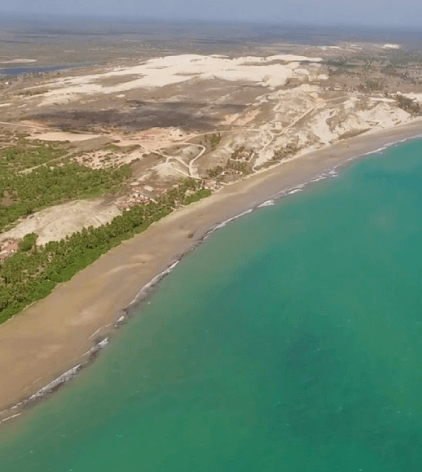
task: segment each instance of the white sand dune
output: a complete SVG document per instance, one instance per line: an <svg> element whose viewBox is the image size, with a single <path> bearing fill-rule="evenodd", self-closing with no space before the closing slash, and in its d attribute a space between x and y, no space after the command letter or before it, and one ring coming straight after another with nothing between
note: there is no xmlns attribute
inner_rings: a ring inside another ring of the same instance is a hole
<svg viewBox="0 0 422 472"><path fill-rule="evenodd" d="M34 232L38 234L37 244L43 245L52 240L59 240L79 230L84 227L92 226L97 227L110 221L115 217L122 213L115 205L104 206L101 199L97 200L76 201L54 206L40 211L33 215L28 216L14 228L1 234L1 240L9 238L23 238L26 234Z"/></svg>
<svg viewBox="0 0 422 472"><path fill-rule="evenodd" d="M37 60L35 59L13 59L9 60L0 62L0 64L20 64L30 63L37 62Z"/></svg>
<svg viewBox="0 0 422 472"><path fill-rule="evenodd" d="M47 132L40 134L32 136L32 139L35 139L43 141L49 141L56 142L58 141L63 142L67 141L72 142L76 142L83 141L97 138L102 136L98 134L78 134L66 132L54 131L50 131L52 132Z"/></svg>
<svg viewBox="0 0 422 472"><path fill-rule="evenodd" d="M316 78L319 72L322 59L303 56L289 55L278 55L266 57L257 57L251 56L232 59L222 56L206 56L190 54L170 56L151 59L142 64L130 67L116 68L107 72L76 77L59 78L42 86L54 89L37 96L43 98L39 106L44 106L54 104L63 104L77 100L84 95L120 93L139 88L150 89L193 80L221 79L228 81L245 81L273 88L284 85L288 79L295 77L306 80ZM111 85L106 85L100 82L108 79L129 76L140 77L123 83ZM301 64L306 62L306 68Z"/></svg>

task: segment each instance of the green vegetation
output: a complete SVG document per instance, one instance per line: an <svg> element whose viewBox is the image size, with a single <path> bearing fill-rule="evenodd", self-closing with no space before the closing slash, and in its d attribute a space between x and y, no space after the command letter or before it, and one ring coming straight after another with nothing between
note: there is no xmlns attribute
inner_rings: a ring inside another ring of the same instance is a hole
<svg viewBox="0 0 422 472"><path fill-rule="evenodd" d="M408 66L413 63L414 64L420 64L422 61L422 57L418 54L417 54L399 52L397 53L393 53L389 58L392 67L404 67Z"/></svg>
<svg viewBox="0 0 422 472"><path fill-rule="evenodd" d="M370 128L366 128L368 129L353 130L346 132L340 135L338 139L340 140L352 138L364 133L370 130Z"/></svg>
<svg viewBox="0 0 422 472"><path fill-rule="evenodd" d="M41 247L35 245L36 238L34 234L26 235L20 246L20 250L0 265L0 323L5 321L29 304L46 296L50 293L57 283L67 281L80 270L86 267L112 248L146 229L154 222L171 213L174 208L181 204L188 204L208 196L211 192L202 188L202 184L192 179L186 179L179 187L172 190L158 199L157 203L151 202L146 205L138 205L131 208L108 223L97 228L90 227L65 238L58 242L52 241Z"/></svg>
<svg viewBox="0 0 422 472"><path fill-rule="evenodd" d="M394 77L408 83L410 83L414 85L415 85L421 82L420 81L411 76L407 70L403 67L397 65L389 64L383 69L383 73L387 76ZM420 71L419 67L418 68Z"/></svg>
<svg viewBox="0 0 422 472"><path fill-rule="evenodd" d="M114 152L121 152L122 150L123 149L119 146L115 144L109 144L104 148L107 150Z"/></svg>
<svg viewBox="0 0 422 472"><path fill-rule="evenodd" d="M359 66L354 64L349 64L346 59L347 58L341 58L337 60L329 60L324 63L328 66L329 73L330 75L353 74L355 69L359 69Z"/></svg>
<svg viewBox="0 0 422 472"><path fill-rule="evenodd" d="M20 92L16 93L16 95L31 96L39 95L48 92L48 90L44 90L32 91L27 90L27 91Z"/></svg>
<svg viewBox="0 0 422 472"><path fill-rule="evenodd" d="M243 154L246 150L248 152L250 157L252 151L248 150L243 146L240 146L233 151L227 163L223 166L220 165L213 168L207 170L207 174L209 178L215 178L221 180L225 172L226 173L230 173L230 171L234 171L239 173L244 176L249 175L252 171L250 165L250 158L248 162L243 161Z"/></svg>
<svg viewBox="0 0 422 472"><path fill-rule="evenodd" d="M244 146L241 146L234 151L231 156L231 159L235 160L240 159L240 154L245 150Z"/></svg>
<svg viewBox="0 0 422 472"><path fill-rule="evenodd" d="M272 159L273 162L277 162L283 160L287 158L295 155L300 149L301 148L292 143L290 143L285 146L280 148L275 151L273 156Z"/></svg>
<svg viewBox="0 0 422 472"><path fill-rule="evenodd" d="M327 66L338 67L342 67L346 66L347 63L345 58L343 57L341 58L329 60L325 62Z"/></svg>
<svg viewBox="0 0 422 472"><path fill-rule="evenodd" d="M60 144L54 143L41 145L36 142L31 142L25 139L20 138L18 143L14 146L5 148L0 151L0 170L2 173L7 170L15 171L16 172L34 167L62 157L66 155L68 151Z"/></svg>
<svg viewBox="0 0 422 472"><path fill-rule="evenodd" d="M220 176L224 172L224 168L221 166L217 166L215 167L207 170L207 174L209 178L216 178Z"/></svg>
<svg viewBox="0 0 422 472"><path fill-rule="evenodd" d="M377 81L373 80L367 80L365 83L365 89L370 92L379 91L383 89L383 84Z"/></svg>
<svg viewBox="0 0 422 472"><path fill-rule="evenodd" d="M136 150L141 149L141 146L139 144L136 144L132 145L127 148L125 148L125 152L127 153L131 153L135 151Z"/></svg>
<svg viewBox="0 0 422 472"><path fill-rule="evenodd" d="M245 162L235 162L229 161L226 166L227 171L228 170L233 170L239 172L244 175L248 175L252 172L251 171L247 163Z"/></svg>
<svg viewBox="0 0 422 472"><path fill-rule="evenodd" d="M397 94L396 99L398 106L409 113L414 114L420 114L421 112L419 104L414 100L403 96L399 94Z"/></svg>
<svg viewBox="0 0 422 472"><path fill-rule="evenodd" d="M75 134L81 134L81 131L77 130L75 130L67 128L61 128L61 131L68 133Z"/></svg>
<svg viewBox="0 0 422 472"><path fill-rule="evenodd" d="M131 174L130 166L113 167L95 170L78 164L72 159L76 156L75 149L66 144L59 142L45 143L39 140L29 140L27 135L10 131L5 131L0 139L0 145L8 144L0 150L0 231L21 217L28 215L47 206L62 203L73 199L97 196L116 191Z"/></svg>
<svg viewBox="0 0 422 472"><path fill-rule="evenodd" d="M0 174L0 197L7 195L10 201L7 206L0 206L0 230L2 230L9 224L21 217L47 206L76 199L102 195L107 192L115 191L131 174L130 167L126 165L119 168L98 169L94 170L74 163L69 163L62 166L57 166L52 168L44 166L37 168L30 173L18 174L7 172Z"/></svg>
<svg viewBox="0 0 422 472"><path fill-rule="evenodd" d="M221 141L222 138L219 132L210 136L206 135L205 136L204 138L207 143L207 141L209 142L211 146L211 150L214 150L218 145Z"/></svg>
<svg viewBox="0 0 422 472"><path fill-rule="evenodd" d="M235 171L240 173L245 176L250 174L251 170L247 162L231 161L230 159L224 167L220 166L216 166L215 168L209 169L207 170L207 174L209 178L216 178L221 180L223 173L230 171Z"/></svg>
<svg viewBox="0 0 422 472"><path fill-rule="evenodd" d="M26 235L25 235L23 239L19 244L19 249L22 251L28 251L32 249L35 245L38 235L35 233L30 233Z"/></svg>
<svg viewBox="0 0 422 472"><path fill-rule="evenodd" d="M210 190L206 189L200 189L194 193L187 196L185 198L183 201L183 205L188 205L201 199L210 196L212 192Z"/></svg>

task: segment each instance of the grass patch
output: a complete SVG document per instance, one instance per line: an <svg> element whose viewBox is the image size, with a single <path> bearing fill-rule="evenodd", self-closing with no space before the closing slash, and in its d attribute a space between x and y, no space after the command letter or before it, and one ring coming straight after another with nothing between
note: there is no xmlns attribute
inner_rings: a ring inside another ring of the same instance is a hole
<svg viewBox="0 0 422 472"><path fill-rule="evenodd" d="M370 130L368 127L367 129L353 130L348 131L340 135L339 135L338 139L341 140L352 138L364 133Z"/></svg>

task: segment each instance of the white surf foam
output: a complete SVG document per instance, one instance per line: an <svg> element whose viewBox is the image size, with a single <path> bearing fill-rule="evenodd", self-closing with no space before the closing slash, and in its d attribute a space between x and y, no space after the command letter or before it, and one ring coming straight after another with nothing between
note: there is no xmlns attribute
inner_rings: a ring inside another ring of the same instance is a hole
<svg viewBox="0 0 422 472"><path fill-rule="evenodd" d="M168 274L179 264L180 260L178 260L172 264L166 269L164 270L156 276L149 282L145 285L142 288L135 297L130 303L128 307L130 307L138 302L141 297L144 296L146 291L151 288L157 283L166 275ZM125 317L121 317L119 320L123 318Z"/></svg>
<svg viewBox="0 0 422 472"><path fill-rule="evenodd" d="M269 200L259 205L257 208L261 208L275 205L275 201L273 200Z"/></svg>
<svg viewBox="0 0 422 472"><path fill-rule="evenodd" d="M60 384L68 381L75 376L77 372L78 372L82 365L78 363L78 365L69 370L51 382L41 389L36 393L30 397L28 401L30 401L42 396L47 393L51 392L53 388Z"/></svg>
<svg viewBox="0 0 422 472"><path fill-rule="evenodd" d="M224 227L229 223L253 211L253 209L249 209L233 217L228 219L221 223L215 226L209 233L210 234L216 230Z"/></svg>
<svg viewBox="0 0 422 472"><path fill-rule="evenodd" d="M10 420L16 417L18 417L22 414L20 413L16 414L15 414L5 418L4 420L0 421L0 425L1 424Z"/></svg>

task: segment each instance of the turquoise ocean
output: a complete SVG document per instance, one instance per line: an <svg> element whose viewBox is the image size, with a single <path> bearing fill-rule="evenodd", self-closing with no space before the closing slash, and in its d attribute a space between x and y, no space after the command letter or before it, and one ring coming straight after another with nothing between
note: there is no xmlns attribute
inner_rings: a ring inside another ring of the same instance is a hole
<svg viewBox="0 0 422 472"><path fill-rule="evenodd" d="M338 177L311 184L302 191L234 221L216 232L184 260L163 280L149 300L118 333L91 367L85 369L67 386L0 431L0 472L261 472L272 471L295 472L421 472L422 463L422 141L409 141L358 161L343 169Z"/></svg>

